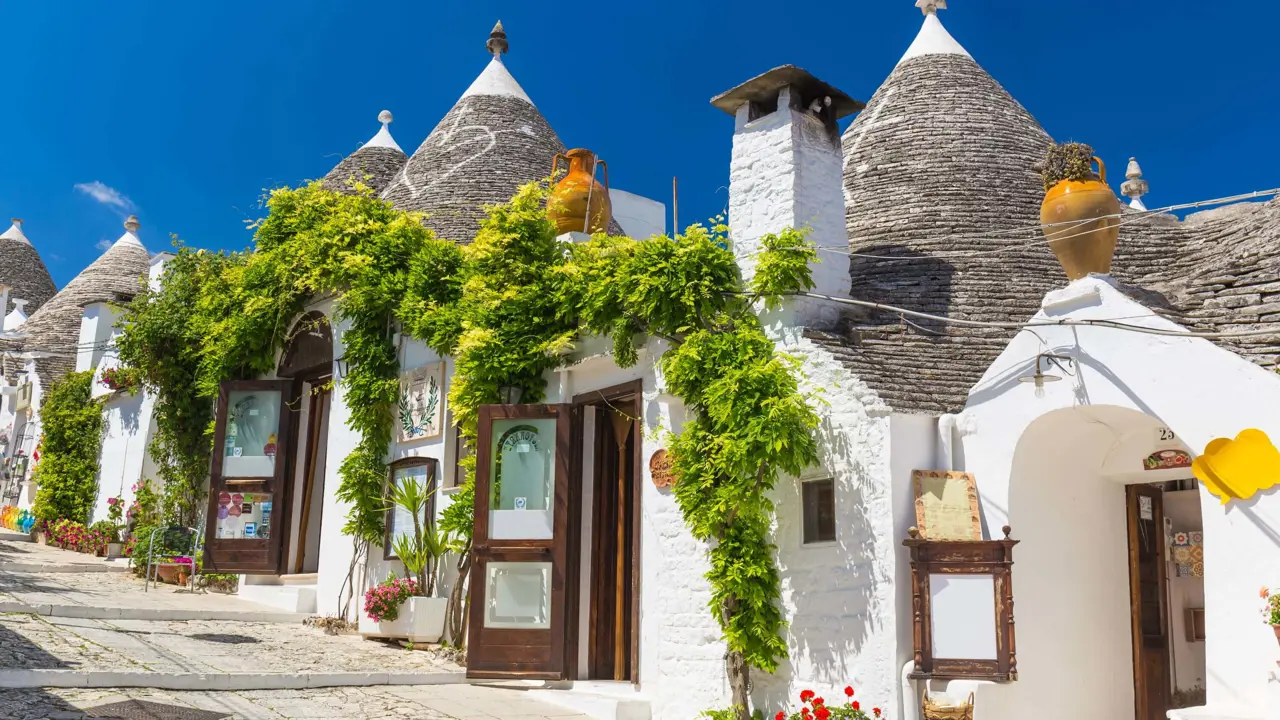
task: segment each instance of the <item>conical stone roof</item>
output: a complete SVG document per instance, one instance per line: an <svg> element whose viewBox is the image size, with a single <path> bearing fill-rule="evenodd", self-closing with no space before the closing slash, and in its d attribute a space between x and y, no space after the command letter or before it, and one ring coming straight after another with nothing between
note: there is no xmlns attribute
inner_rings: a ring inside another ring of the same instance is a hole
<svg viewBox="0 0 1280 720"><path fill-rule="evenodd" d="M426 224L440 236L458 242L471 242L484 214L483 206L508 201L520 185L550 176L554 156L566 150L563 144L500 59L508 46L500 22L491 35L487 48L495 54L492 60L406 163L382 196L401 209L428 213Z"/></svg>
<svg viewBox="0 0 1280 720"><path fill-rule="evenodd" d="M47 269L40 256L23 232L21 219L14 218L11 227L0 236L0 284L10 287L10 300L17 299L26 300L25 312L29 315L37 310L55 295L56 288ZM7 314L11 307L0 309L0 314Z"/></svg>
<svg viewBox="0 0 1280 720"><path fill-rule="evenodd" d="M377 118L383 126L371 139L333 168L322 180L323 186L332 191L348 193L353 192L351 180L362 182L378 193L382 192L406 163L406 155L390 134L389 125L393 119L391 112L384 109Z"/></svg>
<svg viewBox="0 0 1280 720"><path fill-rule="evenodd" d="M31 316L19 330L26 336L22 342L22 351L37 355L50 354L37 360L37 370L46 385L74 368L82 316L84 307L96 302L129 300L144 287L151 257L136 235L138 224L135 216L125 222L126 231L109 249Z"/></svg>

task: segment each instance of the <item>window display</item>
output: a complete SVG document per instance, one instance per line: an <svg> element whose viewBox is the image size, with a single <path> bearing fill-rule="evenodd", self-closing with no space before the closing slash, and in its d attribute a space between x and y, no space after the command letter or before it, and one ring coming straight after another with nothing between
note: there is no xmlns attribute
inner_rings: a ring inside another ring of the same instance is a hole
<svg viewBox="0 0 1280 720"><path fill-rule="evenodd" d="M280 391L233 391L228 394L228 410L224 443L223 476L229 478L268 478L274 476L279 426Z"/></svg>
<svg viewBox="0 0 1280 720"><path fill-rule="evenodd" d="M219 539L266 539L270 537L272 526L272 495L268 493L234 493L226 490L219 492L215 536Z"/></svg>

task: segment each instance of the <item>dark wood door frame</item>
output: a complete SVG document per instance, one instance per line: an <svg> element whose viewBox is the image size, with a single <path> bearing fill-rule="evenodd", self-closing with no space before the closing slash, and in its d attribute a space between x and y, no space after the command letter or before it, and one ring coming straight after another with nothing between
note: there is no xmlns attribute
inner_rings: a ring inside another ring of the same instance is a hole
<svg viewBox="0 0 1280 720"><path fill-rule="evenodd" d="M1165 553L1163 494L1161 489L1150 485L1128 485L1126 489L1126 507L1130 580L1131 624L1134 672L1135 712L1136 720L1158 720L1164 718L1169 707L1170 685L1170 668L1168 654L1169 631ZM1152 516L1148 521L1141 518L1142 498L1150 498Z"/></svg>
<svg viewBox="0 0 1280 720"><path fill-rule="evenodd" d="M308 485L310 476L314 471L315 456L318 452L318 432L323 423L314 411L319 407L327 414L332 412L332 389L326 389L321 393L327 402L318 402L317 387L329 382L332 378L332 362L315 366L286 377L292 384L292 399L289 405L290 439L286 454L287 465L281 500L282 520L287 529L277 574L296 573L301 561L294 558L297 543L301 545L300 557L305 554L305 533L308 515L307 510L308 498L312 490ZM301 441L306 443L303 465L303 506L299 508L300 517L298 538L294 537L292 531L294 515L293 506L296 476L298 468L298 445ZM301 423L301 408L304 401L308 404L308 426L304 437ZM303 395L307 384L311 385L312 392Z"/></svg>
<svg viewBox="0 0 1280 720"><path fill-rule="evenodd" d="M235 539L235 548L224 545L229 540L216 538L218 500L220 492L232 489L223 475L229 395L235 391L279 391L281 400L279 409L276 462L273 477L236 479L233 483L237 491L270 494L272 499L273 524L289 513L277 513L277 502L288 502L288 481L293 464L288 456L281 458L280 448L293 448L297 419L294 384L286 380L254 380L250 381L228 381L221 384L217 404L210 488L207 510L204 563L210 570L221 573L278 574L285 556L284 543L288 538L273 528L266 539Z"/></svg>
<svg viewBox="0 0 1280 720"><path fill-rule="evenodd" d="M635 415L630 437L632 469L630 507L631 512L630 563L630 611L629 624L630 644L629 662L631 683L639 683L640 609L641 591L641 524L643 429L643 384L640 379L584 393L573 397L573 405L585 411L591 407L609 408L611 402L634 398ZM576 678L579 647L578 628L582 546L581 519L581 501L582 471L580 466L572 486L580 507L575 516L577 532L571 534L570 560L571 572L570 636L572 677ZM581 466L584 438L580 437L575 444L580 447L575 453L575 461ZM597 435L609 430L608 426L597 423ZM578 433L585 433L585 423L579 422Z"/></svg>
<svg viewBox="0 0 1280 720"><path fill-rule="evenodd" d="M574 484L574 455L581 455L576 409L567 405L487 405L480 408L478 422L474 541L469 585L471 594L468 640L469 647L467 677L482 679L527 679L568 680L571 666L569 658L571 624L567 622L568 579L570 569L568 533L574 525L570 490ZM492 450L492 424L495 419L556 418L554 464L553 535L551 539L491 539L489 533L490 482L481 482L481 474L487 473ZM539 561L552 563L549 628L545 630L484 628L486 571L489 562L518 562Z"/></svg>

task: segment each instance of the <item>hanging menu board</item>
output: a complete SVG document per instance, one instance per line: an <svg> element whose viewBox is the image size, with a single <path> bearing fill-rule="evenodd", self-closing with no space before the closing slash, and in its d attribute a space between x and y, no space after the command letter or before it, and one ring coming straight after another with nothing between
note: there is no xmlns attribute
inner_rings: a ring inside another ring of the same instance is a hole
<svg viewBox="0 0 1280 720"><path fill-rule="evenodd" d="M922 538L929 540L950 540L977 541L982 539L978 502L975 483L973 475L961 472L929 470L914 470L912 475L915 496L916 526Z"/></svg>

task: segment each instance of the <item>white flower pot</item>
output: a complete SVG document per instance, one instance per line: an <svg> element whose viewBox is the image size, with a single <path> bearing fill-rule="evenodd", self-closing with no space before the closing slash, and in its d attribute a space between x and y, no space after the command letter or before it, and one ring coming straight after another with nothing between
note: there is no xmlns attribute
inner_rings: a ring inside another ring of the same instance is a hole
<svg viewBox="0 0 1280 720"><path fill-rule="evenodd" d="M448 598L426 597L411 597L401 605L398 617L395 621L374 622L362 609L357 628L363 637L381 638L403 638L413 642L438 643L443 636Z"/></svg>
<svg viewBox="0 0 1280 720"><path fill-rule="evenodd" d="M107 543L107 560L114 560L123 557L123 550L124 544L117 542Z"/></svg>

